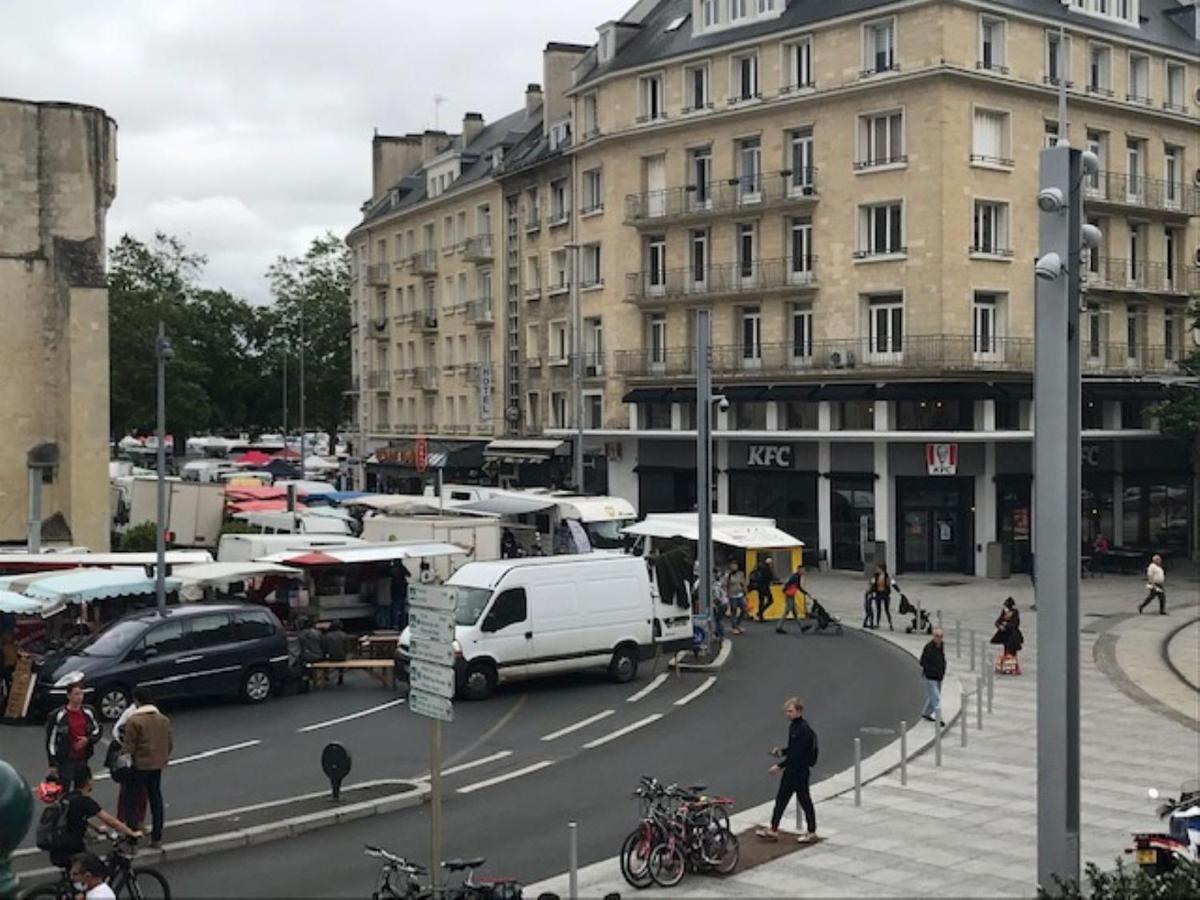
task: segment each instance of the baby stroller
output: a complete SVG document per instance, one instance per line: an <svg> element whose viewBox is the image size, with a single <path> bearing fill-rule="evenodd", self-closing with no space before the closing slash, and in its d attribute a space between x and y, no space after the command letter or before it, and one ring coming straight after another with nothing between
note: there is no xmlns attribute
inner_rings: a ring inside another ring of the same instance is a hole
<svg viewBox="0 0 1200 900"><path fill-rule="evenodd" d="M901 591L900 596L899 611L900 615L912 615L911 624L905 628L906 633L922 632L927 633L932 633L932 623L927 612L923 609L918 611L917 607L913 606L905 594ZM920 620L918 623L918 612Z"/></svg>
<svg viewBox="0 0 1200 900"><path fill-rule="evenodd" d="M839 618L830 614L813 594L806 592L807 618L812 620L812 624L805 627L805 631L821 632L836 628L836 634L842 634L842 624Z"/></svg>

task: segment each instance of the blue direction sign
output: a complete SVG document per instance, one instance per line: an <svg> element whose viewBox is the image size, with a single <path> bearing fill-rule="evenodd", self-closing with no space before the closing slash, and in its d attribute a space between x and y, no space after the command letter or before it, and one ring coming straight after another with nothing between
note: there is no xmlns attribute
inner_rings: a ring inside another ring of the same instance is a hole
<svg viewBox="0 0 1200 900"><path fill-rule="evenodd" d="M407 704L409 709L416 714L444 722L453 722L454 717L452 703L447 699L417 689L413 689L409 692Z"/></svg>

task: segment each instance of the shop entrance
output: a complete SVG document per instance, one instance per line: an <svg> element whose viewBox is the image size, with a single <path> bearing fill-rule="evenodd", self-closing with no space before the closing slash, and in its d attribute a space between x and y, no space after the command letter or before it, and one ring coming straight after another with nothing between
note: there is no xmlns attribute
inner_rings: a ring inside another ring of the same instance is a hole
<svg viewBox="0 0 1200 900"><path fill-rule="evenodd" d="M1031 476L1018 474L996 477L997 534L999 542L1008 548L1011 567L1011 572L1028 574L1031 570L1032 542L1031 526L1032 518L1032 505L1031 501L1032 483Z"/></svg>
<svg viewBox="0 0 1200 900"><path fill-rule="evenodd" d="M933 572L974 573L972 497L974 488L973 478L897 478L897 532L899 536L897 555L899 572Z"/></svg>
<svg viewBox="0 0 1200 900"><path fill-rule="evenodd" d="M859 476L834 474L831 479L832 568L862 571L864 562L864 544L874 540L874 475Z"/></svg>

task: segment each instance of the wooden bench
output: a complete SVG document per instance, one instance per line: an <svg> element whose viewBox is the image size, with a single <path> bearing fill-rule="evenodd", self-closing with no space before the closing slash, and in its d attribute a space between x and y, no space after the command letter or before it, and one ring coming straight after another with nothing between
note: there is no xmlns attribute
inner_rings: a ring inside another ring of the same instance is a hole
<svg viewBox="0 0 1200 900"><path fill-rule="evenodd" d="M361 671L380 682L384 688L396 688L395 662L391 659L351 659L344 661L322 661L309 664L309 668L318 676L313 678L315 687L327 685L331 672Z"/></svg>

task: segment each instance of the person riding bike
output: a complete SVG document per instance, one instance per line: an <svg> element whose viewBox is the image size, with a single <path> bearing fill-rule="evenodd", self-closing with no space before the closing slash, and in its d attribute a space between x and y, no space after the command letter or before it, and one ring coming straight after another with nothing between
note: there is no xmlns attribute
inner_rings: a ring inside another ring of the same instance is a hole
<svg viewBox="0 0 1200 900"><path fill-rule="evenodd" d="M60 815L66 817L48 854L53 865L64 870L70 867L75 856L85 851L85 833L89 826L98 831L97 822L128 837L138 839L143 835L141 831L131 829L114 816L105 811L91 796L93 785L93 777L90 768L83 766L76 769L67 795L59 802L65 805Z"/></svg>

